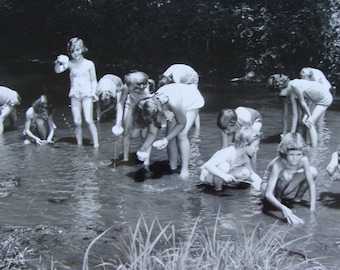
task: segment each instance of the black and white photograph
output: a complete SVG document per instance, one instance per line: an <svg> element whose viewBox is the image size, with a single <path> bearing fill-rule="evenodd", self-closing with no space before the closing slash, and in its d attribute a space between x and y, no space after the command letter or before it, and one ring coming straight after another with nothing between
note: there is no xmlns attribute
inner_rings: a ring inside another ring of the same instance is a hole
<svg viewBox="0 0 340 270"><path fill-rule="evenodd" d="M255 0L14 0L0 0L0 269L59 270L246 270L334 270L340 268L340 116L340 0Z"/></svg>

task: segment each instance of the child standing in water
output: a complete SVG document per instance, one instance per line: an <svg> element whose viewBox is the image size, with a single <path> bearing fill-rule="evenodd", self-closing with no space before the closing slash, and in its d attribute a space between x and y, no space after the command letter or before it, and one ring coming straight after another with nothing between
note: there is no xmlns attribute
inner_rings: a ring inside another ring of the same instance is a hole
<svg viewBox="0 0 340 270"><path fill-rule="evenodd" d="M32 105L26 112L26 118L24 132L23 132L26 137L25 143L27 144L31 142L27 138L34 140L37 145L42 145L48 143L53 143L52 139L53 139L55 127L53 120L53 106L49 98L45 95L41 95L40 98L35 101Z"/></svg>
<svg viewBox="0 0 340 270"><path fill-rule="evenodd" d="M11 126L16 128L17 117L16 110L16 106L20 105L20 101L21 99L17 92L9 88L2 86L0 86L0 135L3 134L4 130L4 123L7 118L9 118Z"/></svg>
<svg viewBox="0 0 340 270"><path fill-rule="evenodd" d="M305 126L307 127L312 146L316 146L318 142L318 136L315 125L318 120L325 112L331 104L333 100L332 94L330 92L328 87L318 82L301 79L290 80L288 76L281 74L274 74L269 79L267 83L279 91L279 95L283 97L290 97L290 100L292 108L292 123L291 132L296 133L298 121L298 102L305 115L302 121ZM307 103L307 101L311 103L310 109Z"/></svg>
<svg viewBox="0 0 340 270"><path fill-rule="evenodd" d="M278 147L279 155L270 162L267 167L263 178L264 182L263 189L266 202L282 211L284 217L289 224L293 224L304 223L302 219L293 214L291 209L286 206L283 202L290 199L296 202L300 202L305 192L309 189L310 207L310 211L314 211L316 203L316 193L314 180L317 178L317 171L314 167L310 166L308 157L306 155L307 147L302 136L298 133L292 133L288 132L283 138ZM288 198L289 196L293 196L293 198Z"/></svg>
<svg viewBox="0 0 340 270"><path fill-rule="evenodd" d="M183 179L189 179L190 144L188 134L199 112L199 109L203 107L205 102L200 92L195 85L189 85L181 83L172 83L165 85L158 89L154 97L141 100L139 104L140 108L140 118L149 124L149 131L142 145L137 153L138 158L142 160L148 156L144 153L152 145L159 149L163 149L167 147L170 166L171 171L176 171L178 168L178 161L181 160L181 166L180 177ZM158 129L154 127L160 124L162 117L167 121L167 128L165 136L162 140L154 141L158 135ZM156 121L159 124L155 125Z"/></svg>
<svg viewBox="0 0 340 270"><path fill-rule="evenodd" d="M152 96L155 89L155 85L154 81L150 79L146 73L139 71L133 71L123 77L125 82L120 100L117 104L117 110L116 123L112 130L115 131L115 130L124 132L123 135L123 161L126 162L129 160L129 154L131 142L131 137L135 128L136 128L135 123L134 114L136 107L137 103L141 100ZM149 159L144 160L144 165L147 167L149 164ZM124 130L122 127L123 124ZM148 150L151 151L151 148Z"/></svg>
<svg viewBox="0 0 340 270"><path fill-rule="evenodd" d="M82 39L75 37L70 39L67 45L67 51L71 59L70 59L65 55L58 55L54 68L56 73L60 73L68 69L70 70L70 89L69 96L71 99L71 107L75 128L77 144L81 146L83 142L82 133L82 111L91 134L93 142L93 147L98 148L99 146L97 129L93 120L93 102L98 100L96 94L97 82L96 71L94 63L83 56L83 55L87 50Z"/></svg>
<svg viewBox="0 0 340 270"><path fill-rule="evenodd" d="M162 74L160 76L158 84L158 88L159 88L167 84L174 83L181 83L190 85L194 85L198 88L199 79L199 75L198 74L191 66L184 64L172 64L172 65L168 67L166 71ZM198 114L195 120L195 127L200 130L200 115Z"/></svg>
<svg viewBox="0 0 340 270"><path fill-rule="evenodd" d="M339 181L340 179L340 163L339 165L340 157L340 145L338 145L337 151L333 152L331 156L331 159L326 169L327 169L327 171L331 177L331 179L335 181Z"/></svg>
<svg viewBox="0 0 340 270"><path fill-rule="evenodd" d="M262 179L253 171L251 163L251 157L257 154L259 146L261 134L260 132L251 127L243 127L235 133L234 145L222 149L216 152L201 168L201 172L200 179L202 183L207 184L214 185L216 190L222 190L222 185L234 185L237 183L250 183L256 190L260 190Z"/></svg>

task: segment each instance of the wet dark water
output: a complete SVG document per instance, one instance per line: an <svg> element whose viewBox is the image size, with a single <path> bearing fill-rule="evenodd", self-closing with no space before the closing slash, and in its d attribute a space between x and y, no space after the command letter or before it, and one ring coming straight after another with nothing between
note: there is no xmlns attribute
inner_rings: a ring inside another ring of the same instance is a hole
<svg viewBox="0 0 340 270"><path fill-rule="evenodd" d="M53 147L49 146L24 145L22 138L24 115L24 107L19 108L19 130L6 132L0 140L1 162L0 179L21 177L21 186L12 190L11 196L0 198L0 206L1 226L34 226L38 224L67 226L74 229L80 240L89 228L98 228L104 230L112 225L118 227L135 226L141 214L150 222L156 217L163 226L173 221L179 231L191 228L196 218L200 218L202 226L213 227L220 208L218 224L225 234L232 235L242 226L251 231L256 225L264 226L275 223L276 219L263 213L259 194L249 189L240 190L230 189L221 195L205 193L197 187L201 164L207 160L220 146L219 132L216 126L216 116L218 110L225 107L248 106L258 109L263 115L264 122L263 127L264 139L261 143L256 166L257 173L261 176L268 162L276 155L277 137L281 129L281 107L273 95L269 93L260 85L250 85L232 86L224 81L214 81L207 84L202 84L201 88L207 104L201 113L201 130L198 132L193 129L190 135L191 141L191 169L189 181L181 181L177 175L166 175L159 179L148 180L142 183L135 183L129 174L138 170L139 165L109 167L111 160L122 151L121 138L112 136L111 129L113 122L97 123L100 145L98 151L88 144L81 147L74 144L70 110L67 103L58 105L55 112L56 132L56 143ZM296 204L293 209L297 215L305 220L306 224L292 228L287 240L306 236L296 243L296 250L303 251L310 258L321 257L320 262L331 267L337 265L340 252L340 182L332 182L327 174L325 169L329 161L331 152L335 150L339 142L340 124L339 112L330 108L327 112L321 145L309 153L311 163L320 171L316 186L319 199L315 216L310 215L308 207ZM79 242L70 247L70 243L65 243L65 250L73 249L74 254L65 251L62 257L66 264L73 261L75 269L79 268L82 258L76 259L72 257L81 255L90 241ZM152 161L166 160L166 151L153 150ZM140 143L140 138L135 138L130 151L136 151ZM88 141L90 137L87 127L83 127L84 137ZM61 203L54 202L57 197L63 198ZM63 250L55 250L55 254L63 253ZM278 222L284 227L285 222Z"/></svg>

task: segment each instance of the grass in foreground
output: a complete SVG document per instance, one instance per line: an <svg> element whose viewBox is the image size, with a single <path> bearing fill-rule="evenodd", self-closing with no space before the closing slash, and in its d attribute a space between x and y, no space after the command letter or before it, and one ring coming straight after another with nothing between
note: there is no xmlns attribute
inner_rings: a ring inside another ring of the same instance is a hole
<svg viewBox="0 0 340 270"><path fill-rule="evenodd" d="M198 228L199 220L198 218L191 230L185 236L176 234L175 226L169 224L164 227L160 225L156 218L149 226L143 217L140 217L134 230L130 229L128 240L123 240L124 245L115 247L124 255L119 258L112 259L108 262L103 262L95 267L95 269L105 269L132 270L151 269L156 270L193 269L197 270L210 269L285 269L290 270L299 269L328 269L314 259L309 259L303 254L290 251L288 247L300 238L286 243L284 241L284 237L287 231L275 224L268 227L264 231L257 227L250 233L246 233L243 229L239 234L236 240L232 240L231 237L219 237L217 232L218 216L212 233L207 229L201 230ZM91 248L110 228L93 240L89 246L85 254L83 263L83 270L89 270L88 259Z"/></svg>

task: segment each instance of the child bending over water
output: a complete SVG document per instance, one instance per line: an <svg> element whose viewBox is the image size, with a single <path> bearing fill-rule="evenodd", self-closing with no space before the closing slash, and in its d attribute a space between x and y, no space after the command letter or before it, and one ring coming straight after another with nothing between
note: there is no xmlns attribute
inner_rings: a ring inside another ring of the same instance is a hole
<svg viewBox="0 0 340 270"><path fill-rule="evenodd" d="M317 171L314 167L310 166L308 157L306 155L307 147L302 136L298 133L294 133L288 132L283 138L278 147L279 155L270 162L267 167L263 178L264 182L263 187L264 191L265 201L282 211L284 217L289 224L293 224L304 223L303 220L294 215L291 209L284 205L283 201L291 198L287 197L293 196L293 200L296 202L300 202L305 192L309 189L310 207L310 211L314 211L316 203L316 193L314 180L317 178ZM269 181L266 184L265 181Z"/></svg>
<svg viewBox="0 0 340 270"><path fill-rule="evenodd" d="M124 76L124 80L125 84L122 90L122 94L120 100L117 104L117 110L116 123L112 130L115 131L115 130L123 132L123 161L126 162L129 160L129 154L131 142L131 138L136 128L141 129L142 137L146 136L145 135L146 131L141 128L136 126L135 118L134 116L136 107L139 101L146 98L152 97L155 89L155 84L153 80L149 79L149 76L145 73L141 71L133 71ZM145 159L143 164L147 167L149 164L149 159ZM151 148L147 149L150 153ZM119 132L114 134L119 135Z"/></svg>
<svg viewBox="0 0 340 270"><path fill-rule="evenodd" d="M176 171L178 167L178 161L181 160L181 166L180 177L183 179L189 179L190 141L189 143L188 134L199 112L199 109L203 107L205 102L200 92L195 85L190 85L179 83L173 83L161 87L157 91L154 97L140 101L140 118L149 123L149 132L144 141L137 154L139 159L144 159L146 150L152 145L159 149L163 149L167 147L171 171ZM167 123L167 128L165 137L161 140L155 141L159 130L154 128L155 123L160 121L164 117Z"/></svg>
<svg viewBox="0 0 340 270"><path fill-rule="evenodd" d="M55 127L53 120L53 106L49 98L45 95L41 95L40 98L35 101L32 105L26 112L26 116L24 132L23 132L26 136L25 143L28 144L32 140L38 145L42 145L48 143L53 143L52 139L53 139Z"/></svg>
<svg viewBox="0 0 340 270"><path fill-rule="evenodd" d="M332 86L331 84L326 77L322 71L318 69L309 67L305 67L301 69L300 73L301 79L303 79L317 82L325 86L326 86L330 91Z"/></svg>
<svg viewBox="0 0 340 270"><path fill-rule="evenodd" d="M0 86L0 135L3 134L4 130L4 123L7 118L9 118L11 126L16 128L17 117L16 110L16 106L20 105L20 101L21 99L17 92L9 88L2 86Z"/></svg>
<svg viewBox="0 0 340 270"><path fill-rule="evenodd" d="M268 79L268 84L279 90L279 95L285 97L290 97L290 100L292 108L292 123L291 132L296 132L298 121L298 102L305 116L302 122L307 127L312 146L316 146L318 141L318 137L315 125L318 120L324 113L331 104L333 100L332 94L330 92L328 87L318 82L301 79L290 80L288 76L281 74L274 74ZM311 102L310 109L307 102Z"/></svg>
<svg viewBox="0 0 340 270"><path fill-rule="evenodd" d="M120 101L124 86L121 78L115 75L111 74L105 74L99 81L97 87L96 95L98 96L98 100L96 103L96 113L97 121L102 121L103 117L116 109L121 109L121 106L116 106ZM123 114L121 112L116 112L116 117ZM116 121L117 123L117 118Z"/></svg>
<svg viewBox="0 0 340 270"><path fill-rule="evenodd" d="M340 158L340 144L337 149L337 151L333 152L331 156L331 159L326 169L327 169L327 171L331 177L331 179L335 181L339 181L340 179L340 166L339 162Z"/></svg>
<svg viewBox="0 0 340 270"><path fill-rule="evenodd" d="M235 133L244 126L252 126L255 130L260 131L262 127L262 117L260 113L256 110L251 108L245 107L238 107L235 109L224 109L219 112L217 118L217 127L221 130L222 148L228 147L233 144Z"/></svg>
<svg viewBox="0 0 340 270"><path fill-rule="evenodd" d="M199 79L199 75L198 74L191 66L184 64L172 64L172 65L168 67L166 71L162 74L160 75L160 79L158 85L159 88L167 84L174 83L181 83L190 85L194 85L198 88ZM198 114L195 120L195 126L198 130L200 127L200 118L199 114Z"/></svg>
<svg viewBox="0 0 340 270"><path fill-rule="evenodd" d="M255 155L258 150L261 136L260 132L251 127L243 127L236 132L233 145L218 151L201 167L201 171L200 180L205 184L214 185L216 190L221 190L223 184L233 184L241 182L250 183L255 189L260 190L260 186L262 181L260 177L253 171L250 158Z"/></svg>
<svg viewBox="0 0 340 270"><path fill-rule="evenodd" d="M93 102L98 100L96 94L97 82L96 71L94 63L87 59L83 55L87 50L82 39L74 37L67 43L67 51L71 59L65 55L60 55L56 58L54 69L57 74L63 72L68 68L70 72L70 80L71 88L70 86L69 96L71 99L71 107L75 128L77 144L81 146L83 142L82 133L82 111L91 134L93 142L93 147L98 148L99 146L97 129L93 120Z"/></svg>

